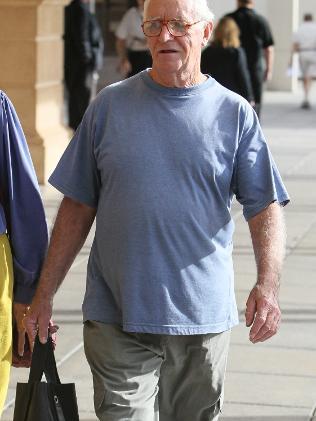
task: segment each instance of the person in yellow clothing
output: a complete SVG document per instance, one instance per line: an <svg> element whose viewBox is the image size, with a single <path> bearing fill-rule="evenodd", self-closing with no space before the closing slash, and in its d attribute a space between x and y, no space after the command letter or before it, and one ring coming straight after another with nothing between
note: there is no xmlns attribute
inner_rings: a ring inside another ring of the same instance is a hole
<svg viewBox="0 0 316 421"><path fill-rule="evenodd" d="M0 418L2 413L8 387L11 364L18 366L29 366L30 352L26 354L25 350L28 345L22 320L25 314L34 294L40 270L47 248L48 236L44 210L37 180L23 131L17 115L11 102L4 92L0 91Z"/></svg>

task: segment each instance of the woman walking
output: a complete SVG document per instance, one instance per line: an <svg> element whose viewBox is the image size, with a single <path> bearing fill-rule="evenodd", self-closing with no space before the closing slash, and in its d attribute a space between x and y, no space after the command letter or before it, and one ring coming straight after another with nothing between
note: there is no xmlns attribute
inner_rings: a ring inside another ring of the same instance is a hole
<svg viewBox="0 0 316 421"><path fill-rule="evenodd" d="M47 228L43 206L35 173L23 131L13 105L4 92L0 91L0 380L0 419L6 397L12 360L13 325L16 332L16 340L13 365L18 366L29 366L30 360L30 353L23 358L25 346L27 341L23 324L23 319L34 294L42 262L46 252L48 239Z"/></svg>
<svg viewBox="0 0 316 421"><path fill-rule="evenodd" d="M210 45L202 52L201 67L202 72L210 75L227 88L237 93L245 98L250 102L254 100L249 71L248 72L246 56L243 49L240 47L239 30L234 20L228 17L223 17L218 23L214 31L214 38Z"/></svg>

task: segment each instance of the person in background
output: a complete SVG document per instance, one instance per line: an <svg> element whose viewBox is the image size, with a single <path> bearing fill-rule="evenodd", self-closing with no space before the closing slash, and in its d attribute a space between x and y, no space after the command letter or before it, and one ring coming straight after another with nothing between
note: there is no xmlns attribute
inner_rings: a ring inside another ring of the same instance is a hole
<svg viewBox="0 0 316 421"><path fill-rule="evenodd" d="M151 56L147 45L147 41L144 35L141 27L143 16L144 0L137 0L137 6L130 8L123 17L116 31L116 48L119 59L119 72L125 77L129 77L151 66L152 62Z"/></svg>
<svg viewBox="0 0 316 421"><path fill-rule="evenodd" d="M216 79L220 83L227 88L237 93L245 98L249 102L254 104L254 99L249 72L247 65L247 60L244 51L240 46L239 33L238 27L233 19L224 16L218 23L214 30L212 42L202 53L201 64L201 71L208 74Z"/></svg>
<svg viewBox="0 0 316 421"><path fill-rule="evenodd" d="M18 117L12 104L4 92L0 91L0 419L7 392L12 356L13 329L12 324L12 313L16 340L14 346L13 365L27 367L30 363L30 353L24 356L24 351L27 347L27 341L22 320L33 297L39 276L40 270L47 248L48 237L46 221L38 184L26 141Z"/></svg>
<svg viewBox="0 0 316 421"><path fill-rule="evenodd" d="M313 77L316 77L316 24L313 19L313 14L308 13L304 15L304 22L302 23L293 37L293 43L290 64L292 66L294 53L299 52L299 59L303 82L304 92L304 99L300 108L306 109L310 109L311 105L309 96L313 80Z"/></svg>
<svg viewBox="0 0 316 421"><path fill-rule="evenodd" d="M237 0L238 7L236 11L227 15L235 20L240 30L240 35L241 45L245 51L254 95L255 106L254 107L259 118L260 116L262 102L263 82L271 79L272 75L274 54L274 42L270 26L266 19L254 11L254 0Z"/></svg>
<svg viewBox="0 0 316 421"><path fill-rule="evenodd" d="M65 8L64 47L64 75L66 90L66 94L68 109L69 127L76 130L82 119L91 98L93 82L93 73L101 69L103 58L103 48L104 46L101 32L95 16L89 11L89 4L90 0L72 0L70 4Z"/></svg>
<svg viewBox="0 0 316 421"><path fill-rule="evenodd" d="M213 15L206 0L146 0L142 25L153 59L153 67L103 89L88 108L81 124L49 180L64 195L54 225L49 249L36 293L24 322L32 342L38 327L41 342L47 341L47 326L52 312L53 298L82 246L96 217L95 235L88 263L86 292L83 305L85 353L93 376L95 410L99 421L114 421L217 421L223 404L224 381L231 329L238 324L232 259L234 223L231 208L234 196L242 205L245 218L249 225L258 272L246 304L246 323L251 343L263 342L276 334L280 323L278 296L285 245L285 228L281 209L289 198L266 142L254 110L247 101L201 72L201 50L209 41L213 25Z"/></svg>

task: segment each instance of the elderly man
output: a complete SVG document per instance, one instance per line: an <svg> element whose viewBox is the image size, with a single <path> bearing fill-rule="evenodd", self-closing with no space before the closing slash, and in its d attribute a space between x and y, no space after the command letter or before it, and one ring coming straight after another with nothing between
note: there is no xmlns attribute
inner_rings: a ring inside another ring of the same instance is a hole
<svg viewBox="0 0 316 421"><path fill-rule="evenodd" d="M45 341L48 322L52 311L53 296L82 245L96 216L96 232L88 263L87 286L83 305L85 352L93 374L95 408L98 418L103 421L135 420L140 421L188 421L217 420L223 398L223 384L231 328L238 323L233 281L232 250L233 221L231 215L231 204L234 194L243 206L245 217L249 224L258 268L258 277L247 302L246 319L252 343L264 341L276 333L280 320L278 293L284 246L284 231L281 208L288 198L252 108L243 98L228 90L200 71L201 48L211 38L212 16L205 0L146 0L143 27L153 59L153 67L123 81L105 88L90 106L75 136L50 179L51 183L65 195L57 217L46 262L35 298L25 322L32 338L38 324L41 341Z"/></svg>

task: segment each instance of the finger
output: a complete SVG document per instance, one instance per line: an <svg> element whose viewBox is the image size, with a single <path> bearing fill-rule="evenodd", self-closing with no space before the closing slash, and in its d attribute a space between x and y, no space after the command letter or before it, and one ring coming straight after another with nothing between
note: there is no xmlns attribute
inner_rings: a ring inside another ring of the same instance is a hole
<svg viewBox="0 0 316 421"><path fill-rule="evenodd" d="M277 330L273 331L267 331L266 333L259 336L258 337L258 338L252 341L254 343L263 342L275 335L277 332Z"/></svg>
<svg viewBox="0 0 316 421"><path fill-rule="evenodd" d="M25 339L25 334L26 332L24 328L23 330L19 331L18 334L18 355L22 357L24 353Z"/></svg>
<svg viewBox="0 0 316 421"><path fill-rule="evenodd" d="M58 331L59 327L58 325L54 324L53 320L50 320L49 323L49 333L52 334L56 333Z"/></svg>
<svg viewBox="0 0 316 421"><path fill-rule="evenodd" d="M23 323L26 330L30 346L32 353L33 351L35 340L37 333L37 325L35 321L29 316L27 316L23 319Z"/></svg>
<svg viewBox="0 0 316 421"><path fill-rule="evenodd" d="M50 319L45 317L46 318L43 318L39 319L38 328L39 339L42 344L44 344L47 342L49 327Z"/></svg>
<svg viewBox="0 0 316 421"><path fill-rule="evenodd" d="M254 343L259 342L263 342L275 335L278 331L280 324L281 319L280 314L276 314L272 323L268 329L264 331L262 329L257 336L254 341Z"/></svg>
<svg viewBox="0 0 316 421"><path fill-rule="evenodd" d="M280 319L280 315L275 313L276 312L269 312L267 316L266 321L259 331L258 332L251 340L254 343L258 342L262 342L269 338L277 333L278 328Z"/></svg>
<svg viewBox="0 0 316 421"><path fill-rule="evenodd" d="M19 359L17 358L13 358L12 361L12 366L16 367L17 368L29 368L31 364L31 359L26 360L23 358Z"/></svg>
<svg viewBox="0 0 316 421"><path fill-rule="evenodd" d="M274 323L273 322L273 315L270 313L268 313L264 322L261 327L259 328L259 324L257 325L259 329L258 331L256 332L252 332L250 335L250 339L253 343L258 342L262 339L261 338L273 330ZM260 318L260 323L262 323L263 322L263 318Z"/></svg>
<svg viewBox="0 0 316 421"><path fill-rule="evenodd" d="M246 322L246 326L249 327L253 323L255 315L256 309L256 302L254 298L250 295L247 301L246 306L245 316Z"/></svg>
<svg viewBox="0 0 316 421"><path fill-rule="evenodd" d="M256 313L252 327L250 331L249 336L249 337L252 342L257 335L260 330L264 325L266 321L267 317L267 310L261 310Z"/></svg>
<svg viewBox="0 0 316 421"><path fill-rule="evenodd" d="M52 340L53 349L55 350L57 341L57 337L56 332L58 331L59 327L57 324L56 326L52 320L50 320L49 325L49 334Z"/></svg>
<svg viewBox="0 0 316 421"><path fill-rule="evenodd" d="M57 334L56 334L59 328L58 326L51 326L49 329L49 335L52 339L52 340L54 347L56 346L57 336Z"/></svg>
<svg viewBox="0 0 316 421"><path fill-rule="evenodd" d="M253 341L254 345L256 343L263 342L272 337L272 335L273 337L275 333L269 332L268 332L261 337L260 338L260 339Z"/></svg>
<svg viewBox="0 0 316 421"><path fill-rule="evenodd" d="M50 327L49 328L49 334L52 335L56 334L59 329L59 326L55 325Z"/></svg>

